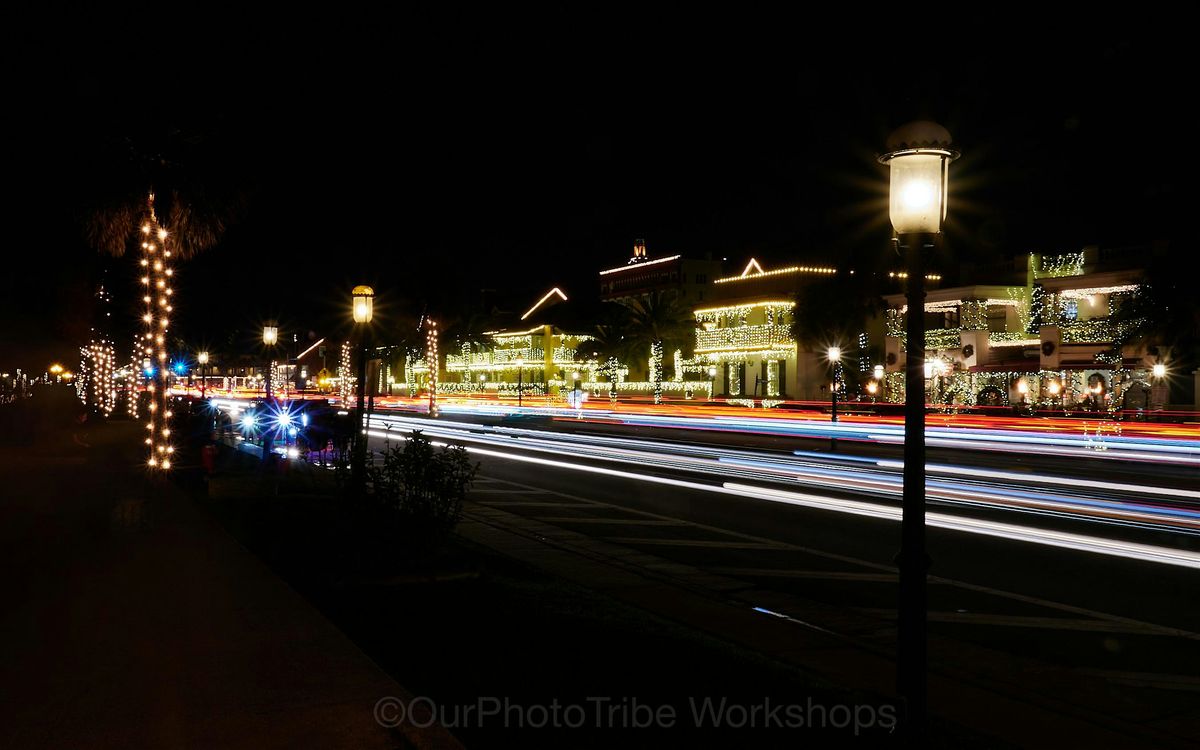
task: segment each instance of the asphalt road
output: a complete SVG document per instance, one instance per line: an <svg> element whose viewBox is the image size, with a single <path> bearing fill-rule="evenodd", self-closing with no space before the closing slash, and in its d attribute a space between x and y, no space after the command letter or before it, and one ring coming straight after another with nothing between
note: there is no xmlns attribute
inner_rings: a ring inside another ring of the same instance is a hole
<svg viewBox="0 0 1200 750"><path fill-rule="evenodd" d="M1108 717L1168 737L1199 737L1200 609L1195 606L1200 540L1192 526L1200 483L1195 466L1057 456L1035 451L1020 454L931 448L928 463L948 467L949 475L931 472L929 512L950 520L928 528L931 670L961 673L1087 715ZM453 416L436 422L379 414L371 425L375 436L423 427L437 439L468 445L482 466L468 512L487 510L491 522L510 516L577 532L652 566L683 565L723 581L721 594L794 619L800 627L827 628L878 652L891 648L898 591L894 564L900 525L885 510L899 505L886 474L898 475L896 446L840 441L833 456L828 442L772 436ZM1118 554L1078 548L1080 539L1117 544ZM959 521L983 524L984 533L957 527ZM935 496L935 483L946 482L943 500ZM1002 472L981 480L979 471Z"/></svg>

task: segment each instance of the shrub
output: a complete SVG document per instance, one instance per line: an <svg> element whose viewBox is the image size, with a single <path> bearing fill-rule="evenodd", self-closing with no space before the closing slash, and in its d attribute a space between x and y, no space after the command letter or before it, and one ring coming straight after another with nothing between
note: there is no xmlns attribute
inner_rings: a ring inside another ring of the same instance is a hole
<svg viewBox="0 0 1200 750"><path fill-rule="evenodd" d="M430 440L419 431L415 431L400 445L394 445L384 452L381 463L370 468L369 472L373 487L372 497L408 541L418 547L431 546L443 540L461 518L463 500L476 475L478 464L472 464L465 449L459 445L435 449Z"/></svg>

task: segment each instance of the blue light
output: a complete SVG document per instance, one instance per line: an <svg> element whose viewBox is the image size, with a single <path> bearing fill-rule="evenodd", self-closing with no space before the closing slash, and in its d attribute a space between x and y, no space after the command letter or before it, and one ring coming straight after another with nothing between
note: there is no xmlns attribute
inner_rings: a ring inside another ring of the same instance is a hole
<svg viewBox="0 0 1200 750"><path fill-rule="evenodd" d="M247 413L241 418L241 423L244 430L253 430L256 425L256 418L253 414Z"/></svg>
<svg viewBox="0 0 1200 750"><path fill-rule="evenodd" d="M290 427L292 423L292 418L290 412L284 411L279 414L277 418L278 424L282 427Z"/></svg>
<svg viewBox="0 0 1200 750"><path fill-rule="evenodd" d="M149 366L144 368L145 374L149 377L153 377L156 373L156 368Z"/></svg>
<svg viewBox="0 0 1200 750"><path fill-rule="evenodd" d="M309 423L309 417L307 413L301 413L301 423L303 427L307 427Z"/></svg>
<svg viewBox="0 0 1200 750"><path fill-rule="evenodd" d="M296 428L292 427L288 429L288 435L291 437L296 437L297 433L297 432Z"/></svg>
<svg viewBox="0 0 1200 750"><path fill-rule="evenodd" d="M173 366L174 371L178 374L184 374L186 371L186 364L182 362L176 362Z"/></svg>

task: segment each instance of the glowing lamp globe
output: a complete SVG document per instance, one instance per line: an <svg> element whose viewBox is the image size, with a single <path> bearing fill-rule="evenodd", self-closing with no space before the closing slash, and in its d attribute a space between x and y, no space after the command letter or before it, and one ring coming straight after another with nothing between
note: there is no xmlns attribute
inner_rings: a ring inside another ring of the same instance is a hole
<svg viewBox="0 0 1200 750"><path fill-rule="evenodd" d="M1155 363L1152 368L1153 377L1158 378L1163 378L1166 374L1166 368L1164 364L1160 363Z"/></svg>
<svg viewBox="0 0 1200 750"><path fill-rule="evenodd" d="M953 148L951 136L944 127L929 121L918 121L902 126L889 137L887 144L888 151L879 157L879 161L890 166L890 217L897 234L939 233L946 215L948 164L959 156L959 152Z"/></svg>
<svg viewBox="0 0 1200 750"><path fill-rule="evenodd" d="M374 292L372 287L364 285L358 285L352 289L353 309L353 318L356 323L370 323L373 317L373 302Z"/></svg>
<svg viewBox="0 0 1200 750"><path fill-rule="evenodd" d="M278 340L278 328L275 326L264 326L263 331L263 343L268 346L272 346L276 344Z"/></svg>
<svg viewBox="0 0 1200 750"><path fill-rule="evenodd" d="M828 360L831 362L835 362L840 361L841 355L840 347L834 346L828 348L827 353Z"/></svg>
<svg viewBox="0 0 1200 750"><path fill-rule="evenodd" d="M197 362L202 365L207 365L209 361L209 354L206 350L198 353L197 358Z"/></svg>

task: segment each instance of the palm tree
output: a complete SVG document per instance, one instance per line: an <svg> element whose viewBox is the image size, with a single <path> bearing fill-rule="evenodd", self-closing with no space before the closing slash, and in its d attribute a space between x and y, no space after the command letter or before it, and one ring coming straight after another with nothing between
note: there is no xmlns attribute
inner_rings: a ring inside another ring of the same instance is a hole
<svg viewBox="0 0 1200 750"><path fill-rule="evenodd" d="M118 257L126 252L148 212L147 196L152 193L157 221L171 234L173 250L179 259L187 259L215 245L230 226L244 215L251 194L247 185L229 180L231 175L245 175L248 158L218 130L188 131L170 126L149 131L102 134L86 151L87 168L79 171L87 177L75 184L85 238L98 251ZM127 130L134 131L138 126L126 123Z"/></svg>
<svg viewBox="0 0 1200 750"><path fill-rule="evenodd" d="M1114 332L1111 349L1097 357L1110 361L1118 370L1122 361L1122 348L1129 343L1140 342L1154 355L1166 363L1177 373L1190 373L1200 365L1200 306L1187 274L1180 274L1177 261L1163 251L1152 255L1147 264L1144 284L1121 303L1114 306L1110 321ZM1182 379L1176 379L1171 383L1177 386L1183 383Z"/></svg>
<svg viewBox="0 0 1200 750"><path fill-rule="evenodd" d="M580 344L575 356L577 361L592 361L598 363L598 371L609 379L609 393L610 401L615 401L617 393L616 387L619 368L623 362L628 361L634 353L631 341L626 334L628 326L629 308L616 303L604 303L598 316L600 321L594 328L590 339Z"/></svg>
<svg viewBox="0 0 1200 750"><path fill-rule="evenodd" d="M886 308L872 274L858 274L839 273L830 277L818 280L804 286L796 292L791 332L794 339L803 347L810 350L821 350L832 345L838 345L845 349L864 329L868 320Z"/></svg>
<svg viewBox="0 0 1200 750"><path fill-rule="evenodd" d="M817 280L800 288L795 295L795 305L790 331L800 350L822 352L833 346L840 347L845 356L866 328L868 321L885 309L878 278L872 274L852 274L840 272L832 276ZM857 367L843 367L842 372L848 387L855 386Z"/></svg>
<svg viewBox="0 0 1200 750"><path fill-rule="evenodd" d="M629 310L627 321L626 337L634 348L641 351L650 350L650 376L655 404L661 403L663 356L666 349L682 349L686 356L691 356L695 342L695 320L693 314L682 302L676 293L657 291L625 303Z"/></svg>

